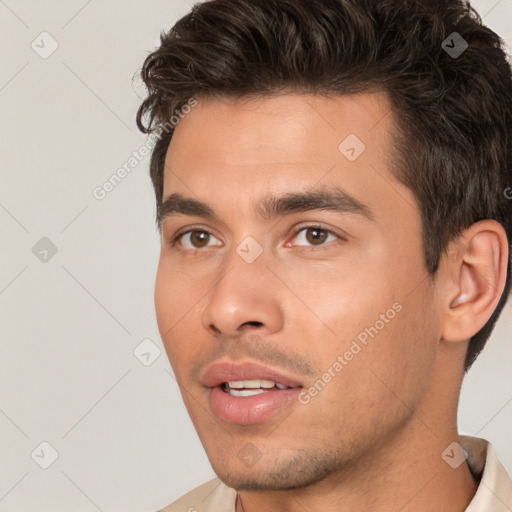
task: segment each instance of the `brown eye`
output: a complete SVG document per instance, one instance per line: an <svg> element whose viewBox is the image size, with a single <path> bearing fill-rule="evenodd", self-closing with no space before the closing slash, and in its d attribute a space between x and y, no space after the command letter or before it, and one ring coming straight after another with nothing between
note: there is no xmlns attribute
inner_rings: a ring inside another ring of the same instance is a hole
<svg viewBox="0 0 512 512"><path fill-rule="evenodd" d="M320 246L327 245L326 242L332 241L337 239L341 239L341 237L332 231L318 226L306 226L297 230L294 237L296 240L295 244L299 246Z"/></svg>
<svg viewBox="0 0 512 512"><path fill-rule="evenodd" d="M210 237L209 233L201 231L194 231L192 232L191 233L190 240L192 244L196 247L202 248L203 247L207 245Z"/></svg>
<svg viewBox="0 0 512 512"><path fill-rule="evenodd" d="M307 228L306 231L308 233L306 236L306 240L312 244L314 245L318 244L322 244L326 239L328 235L328 234L325 230L318 228Z"/></svg>
<svg viewBox="0 0 512 512"><path fill-rule="evenodd" d="M220 243L214 244L210 243L212 239L217 240L212 234L207 231L201 230L195 229L197 230L190 230L186 232L182 233L175 238L174 242L178 242L186 249L202 249L207 247L210 245L221 245Z"/></svg>

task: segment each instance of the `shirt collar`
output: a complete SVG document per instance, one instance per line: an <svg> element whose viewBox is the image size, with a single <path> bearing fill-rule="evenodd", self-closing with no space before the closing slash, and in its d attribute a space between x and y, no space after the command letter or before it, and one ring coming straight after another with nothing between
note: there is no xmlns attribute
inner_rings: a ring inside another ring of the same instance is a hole
<svg viewBox="0 0 512 512"><path fill-rule="evenodd" d="M472 500L466 510L466 512L512 512L512 482L505 469L497 457L492 445L486 440L479 438L461 435L460 440L461 445L467 453L467 463L471 472L476 479L480 481L478 488Z"/></svg>

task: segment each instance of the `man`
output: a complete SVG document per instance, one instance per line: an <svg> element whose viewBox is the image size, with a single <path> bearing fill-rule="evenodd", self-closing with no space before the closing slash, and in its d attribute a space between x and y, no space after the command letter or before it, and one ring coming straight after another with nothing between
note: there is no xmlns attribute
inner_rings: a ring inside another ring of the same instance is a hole
<svg viewBox="0 0 512 512"><path fill-rule="evenodd" d="M462 1L352 0L214 0L198 4L161 39L161 46L148 57L141 73L150 94L139 110L138 123L143 132L158 134L150 165L163 244L154 293L159 330L188 411L218 478L188 493L164 511L254 512L271 511L431 512L444 511L512 511L512 483L487 441L458 435L456 413L462 378L482 349L506 301L510 287L512 148L512 78L500 40Z"/></svg>

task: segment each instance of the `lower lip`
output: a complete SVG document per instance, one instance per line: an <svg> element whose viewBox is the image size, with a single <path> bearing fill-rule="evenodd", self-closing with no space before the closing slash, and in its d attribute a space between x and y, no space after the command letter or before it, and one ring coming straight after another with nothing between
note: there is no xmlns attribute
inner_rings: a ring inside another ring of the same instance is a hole
<svg viewBox="0 0 512 512"><path fill-rule="evenodd" d="M215 415L224 421L241 424L248 424L261 423L298 398L301 388L293 388L282 390L265 391L259 394L245 397L235 397L222 390L220 386L211 388L209 398L212 409Z"/></svg>

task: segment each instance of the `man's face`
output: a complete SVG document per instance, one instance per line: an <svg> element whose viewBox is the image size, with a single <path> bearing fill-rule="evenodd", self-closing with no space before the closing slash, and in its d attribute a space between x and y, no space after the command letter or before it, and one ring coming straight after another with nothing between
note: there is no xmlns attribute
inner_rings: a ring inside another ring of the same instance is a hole
<svg viewBox="0 0 512 512"><path fill-rule="evenodd" d="M333 97L286 95L242 102L199 99L199 103L177 127L167 155L164 179L164 200L174 194L206 204L213 214L181 202L168 202L164 210L161 258L156 281L155 300L159 329L186 406L215 471L225 483L236 488L284 489L303 486L369 461L379 449L397 439L426 401L441 328L434 288L424 264L419 212L413 194L392 176L394 119L388 97L383 93ZM339 194L331 205L322 194Z"/></svg>

